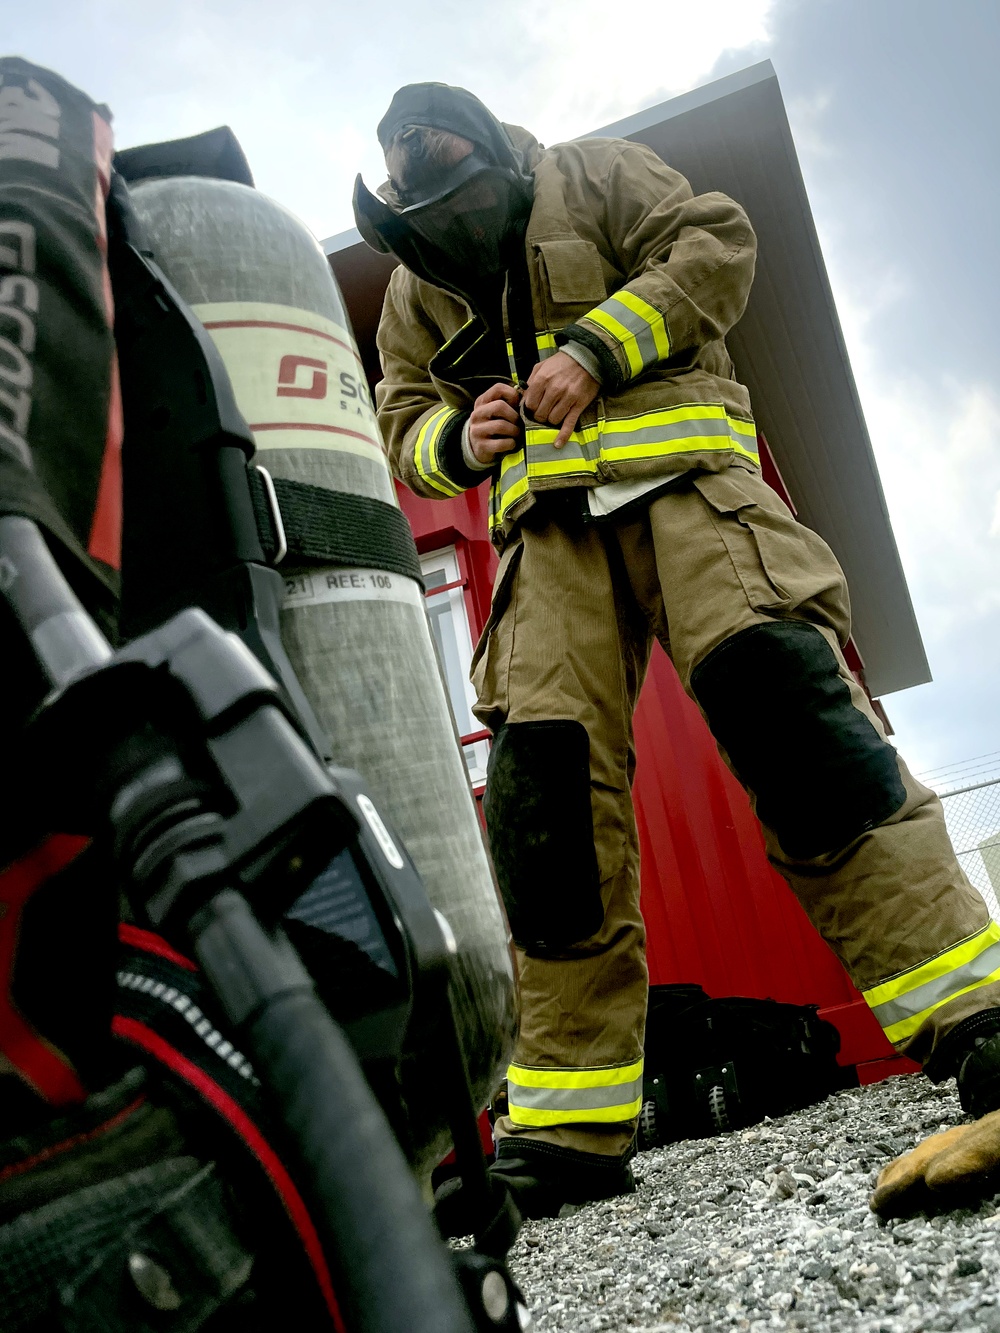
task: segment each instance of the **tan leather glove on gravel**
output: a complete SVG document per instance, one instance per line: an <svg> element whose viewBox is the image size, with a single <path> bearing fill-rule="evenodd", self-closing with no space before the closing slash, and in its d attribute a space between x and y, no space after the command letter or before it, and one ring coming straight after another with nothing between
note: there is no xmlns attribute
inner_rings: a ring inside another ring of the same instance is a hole
<svg viewBox="0 0 1000 1333"><path fill-rule="evenodd" d="M1000 1165L1000 1111L994 1111L971 1124L956 1127L928 1138L911 1151L893 1160L880 1173L870 1204L873 1211L885 1217L916 1211L935 1204L964 1203L995 1190L1000 1180L996 1174Z"/></svg>

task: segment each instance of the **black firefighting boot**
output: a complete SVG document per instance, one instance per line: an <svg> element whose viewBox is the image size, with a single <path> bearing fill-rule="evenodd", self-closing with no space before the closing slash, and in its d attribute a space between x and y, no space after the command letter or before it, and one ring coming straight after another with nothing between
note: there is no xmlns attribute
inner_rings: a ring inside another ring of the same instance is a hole
<svg viewBox="0 0 1000 1333"><path fill-rule="evenodd" d="M915 1149L890 1163L880 1174L870 1207L886 1217L934 1206L959 1206L993 1194L1000 1188L1000 1009L992 1008L966 1018L947 1034L925 1067L926 1074L936 1083L955 1077L962 1109L976 1118L974 1124L958 1126L924 1140Z"/></svg>
<svg viewBox="0 0 1000 1333"><path fill-rule="evenodd" d="M522 1217L535 1219L557 1217L564 1204L579 1205L634 1193L637 1187L629 1164L634 1148L620 1157L574 1150L520 1136L510 1136L499 1140L496 1159L488 1169L492 1183L505 1185ZM435 1195L435 1217L442 1234L450 1237L468 1234L471 1230L458 1179L444 1182Z"/></svg>
<svg viewBox="0 0 1000 1333"><path fill-rule="evenodd" d="M937 1083L950 1076L955 1077L962 1108L977 1119L993 1111L1000 1110L1000 1009L991 1008L972 1015L955 1026L941 1042L938 1050L928 1063L925 1072Z"/></svg>

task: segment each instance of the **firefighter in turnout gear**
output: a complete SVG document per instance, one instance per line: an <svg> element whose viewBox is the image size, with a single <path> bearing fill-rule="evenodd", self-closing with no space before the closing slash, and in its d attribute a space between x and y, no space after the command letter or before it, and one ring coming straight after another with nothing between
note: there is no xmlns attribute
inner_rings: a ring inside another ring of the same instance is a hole
<svg viewBox="0 0 1000 1333"><path fill-rule="evenodd" d="M1000 1107L1000 930L956 863L937 797L909 774L843 657L851 622L844 574L824 541L797 522L761 475L749 395L735 377L724 339L744 310L754 274L755 235L741 206L717 192L694 197L687 181L642 144L595 138L543 149L526 131L501 124L473 94L437 83L401 88L377 129L391 179L374 194L356 183L355 218L367 243L400 259L388 288L378 336L384 378L376 390L380 421L395 474L422 497L447 498L489 481L491 536L501 556L491 614L473 660L478 716L494 733L485 802L491 848L519 957L522 1019L493 1166L528 1215L552 1215L563 1205L633 1190L629 1161L640 1104L647 981L631 783L635 763L631 721L654 637L662 644L758 813L770 857L868 1002L894 1048L921 1062L935 1081L957 1074L964 1105L978 1116ZM923 1159L890 1168L873 1204L886 1211L925 1185ZM964 1154L968 1176L990 1155ZM978 1127L998 1156L986 1119Z"/></svg>

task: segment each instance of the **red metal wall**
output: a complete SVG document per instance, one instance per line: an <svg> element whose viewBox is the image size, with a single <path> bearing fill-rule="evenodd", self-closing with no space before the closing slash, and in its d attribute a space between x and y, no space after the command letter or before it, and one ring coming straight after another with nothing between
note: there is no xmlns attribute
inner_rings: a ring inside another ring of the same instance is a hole
<svg viewBox="0 0 1000 1333"><path fill-rule="evenodd" d="M841 1062L860 1065L862 1081L917 1067L895 1059L875 1020L829 949L815 933L791 892L767 861L760 830L743 790L724 766L699 711L684 693L671 663L657 644L634 719L638 762L634 795L642 858L642 907L648 930L651 982L698 982L711 994L768 997L787 1002L817 1004L842 1033ZM485 485L449 501L423 501L400 487L399 495L421 552L455 544L466 585L466 601L474 638L485 623L496 560L486 536ZM787 499L787 493L762 440L767 480Z"/></svg>

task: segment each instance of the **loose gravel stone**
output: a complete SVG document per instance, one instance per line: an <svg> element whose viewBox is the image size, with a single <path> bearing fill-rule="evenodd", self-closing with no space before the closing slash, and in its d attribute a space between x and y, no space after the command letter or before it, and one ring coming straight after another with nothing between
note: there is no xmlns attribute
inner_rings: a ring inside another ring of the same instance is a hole
<svg viewBox="0 0 1000 1333"><path fill-rule="evenodd" d="M807 1111L712 1139L687 1141L640 1154L633 1165L639 1189L635 1196L573 1210L556 1220L526 1223L511 1256L511 1267L530 1304L536 1333L658 1333L806 1331L810 1333L1000 1333L1000 1197L962 1210L881 1222L866 1205L875 1178L884 1163L932 1133L963 1120L952 1082L936 1088L920 1074L840 1093Z"/></svg>

